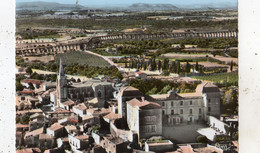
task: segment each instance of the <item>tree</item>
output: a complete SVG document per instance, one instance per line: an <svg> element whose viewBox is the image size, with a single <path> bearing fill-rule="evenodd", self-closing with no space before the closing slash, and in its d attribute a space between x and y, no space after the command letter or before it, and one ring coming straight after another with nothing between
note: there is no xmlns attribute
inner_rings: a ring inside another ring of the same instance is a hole
<svg viewBox="0 0 260 153"><path fill-rule="evenodd" d="M16 82L16 91L21 91L25 88L24 87L20 82Z"/></svg>
<svg viewBox="0 0 260 153"><path fill-rule="evenodd" d="M144 64L143 69L146 70L147 68L147 62L144 62Z"/></svg>
<svg viewBox="0 0 260 153"><path fill-rule="evenodd" d="M180 62L178 60L177 64L177 68L176 73L179 74L180 74L181 70Z"/></svg>
<svg viewBox="0 0 260 153"><path fill-rule="evenodd" d="M198 61L196 61L195 70L198 71L199 71L199 68Z"/></svg>
<svg viewBox="0 0 260 153"><path fill-rule="evenodd" d="M159 60L158 63L158 69L160 72L161 68L161 60Z"/></svg>
<svg viewBox="0 0 260 153"><path fill-rule="evenodd" d="M153 88L149 91L146 93L149 95L156 94L157 90L157 88L155 87Z"/></svg>
<svg viewBox="0 0 260 153"><path fill-rule="evenodd" d="M197 138L197 142L200 143L207 143L208 141L207 137L205 136L198 136Z"/></svg>
<svg viewBox="0 0 260 153"><path fill-rule="evenodd" d="M32 70L31 67L27 67L25 71L26 71L26 73L32 74Z"/></svg>
<svg viewBox="0 0 260 153"><path fill-rule="evenodd" d="M233 59L230 64L230 70L232 73L233 67Z"/></svg>
<svg viewBox="0 0 260 153"><path fill-rule="evenodd" d="M159 93L160 94L165 94L169 91L170 91L172 87L169 85L165 86Z"/></svg>
<svg viewBox="0 0 260 153"><path fill-rule="evenodd" d="M169 59L167 58L165 58L163 62L163 70L168 70L169 66Z"/></svg>
<svg viewBox="0 0 260 153"><path fill-rule="evenodd" d="M189 62L186 62L186 66L185 71L186 73L190 73L191 66L190 66Z"/></svg>

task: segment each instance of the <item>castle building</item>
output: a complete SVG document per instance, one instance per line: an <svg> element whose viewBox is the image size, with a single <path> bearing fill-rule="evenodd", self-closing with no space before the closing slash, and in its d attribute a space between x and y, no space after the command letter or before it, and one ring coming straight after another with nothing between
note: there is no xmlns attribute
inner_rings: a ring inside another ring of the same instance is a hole
<svg viewBox="0 0 260 153"><path fill-rule="evenodd" d="M126 100L126 112L124 108L122 114L126 113L127 121L129 128L132 132L138 134L139 139L148 138L151 136L156 136L163 135L162 128L171 126L176 128L188 125L192 126L192 124L202 123L208 120L209 116L220 117L220 103L221 97L220 92L217 86L212 83L204 82L196 88L196 92L192 93L186 93L178 94L173 90L169 91L168 94L155 95L151 95L147 96L141 100L134 98L131 100ZM132 94L128 93L128 95L135 95L134 90ZM125 101L118 101L119 104ZM122 95L122 91L118 93Z"/></svg>
<svg viewBox="0 0 260 153"><path fill-rule="evenodd" d="M143 138L148 138L152 136L161 136L162 134L162 111L161 106L157 103L146 101L143 96L141 100L135 99L133 99L127 102L127 123L129 127L130 130L138 135L139 140Z"/></svg>

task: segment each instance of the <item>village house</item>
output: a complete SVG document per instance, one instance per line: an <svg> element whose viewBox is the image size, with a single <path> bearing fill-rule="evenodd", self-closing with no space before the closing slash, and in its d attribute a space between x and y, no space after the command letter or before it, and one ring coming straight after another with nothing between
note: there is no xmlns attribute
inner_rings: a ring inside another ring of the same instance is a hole
<svg viewBox="0 0 260 153"><path fill-rule="evenodd" d="M23 110L28 110L32 108L32 104L31 104L26 97L20 97L16 96L16 110L20 110L18 111Z"/></svg>
<svg viewBox="0 0 260 153"><path fill-rule="evenodd" d="M36 147L38 145L39 139L39 135L44 133L44 127L37 129L26 133L24 137L25 143L26 146L29 147Z"/></svg>
<svg viewBox="0 0 260 153"><path fill-rule="evenodd" d="M167 151L169 152L174 150L174 144L169 140L159 140L158 142L156 141L157 142L152 142L146 141L145 144L145 151L148 152L150 151L155 152L167 152Z"/></svg>
<svg viewBox="0 0 260 153"><path fill-rule="evenodd" d="M78 116L70 116L72 117L68 117L58 120L58 123L64 126L69 125L77 125L79 122L78 118L76 117Z"/></svg>
<svg viewBox="0 0 260 153"><path fill-rule="evenodd" d="M68 99L64 102L60 103L60 107L66 110L70 111L75 104L76 106L76 102L70 99Z"/></svg>
<svg viewBox="0 0 260 153"><path fill-rule="evenodd" d="M48 113L48 117L51 118L57 118L58 120L63 119L67 117L71 117L74 113L69 111L62 108L58 108L52 112Z"/></svg>
<svg viewBox="0 0 260 153"><path fill-rule="evenodd" d="M81 118L87 114L87 106L83 103L81 103L75 106L73 106L72 111L76 114L80 116Z"/></svg>
<svg viewBox="0 0 260 153"><path fill-rule="evenodd" d="M76 136L68 134L70 135L68 135L69 143L70 145L72 150L75 151L83 149L85 149L89 148L90 141L89 140L89 136L87 135L82 135Z"/></svg>
<svg viewBox="0 0 260 153"><path fill-rule="evenodd" d="M38 147L41 148L51 148L55 147L56 143L54 142L56 141L54 137L48 134L40 134L39 136Z"/></svg>
<svg viewBox="0 0 260 153"><path fill-rule="evenodd" d="M47 134L48 134L56 138L59 138L65 136L66 132L64 128L64 126L63 126L58 123L56 123L52 124L48 129L47 127Z"/></svg>
<svg viewBox="0 0 260 153"><path fill-rule="evenodd" d="M74 125L67 125L66 127L65 125L65 130L66 130L68 134L73 134L73 133L77 134L78 132L78 130L76 126Z"/></svg>
<svg viewBox="0 0 260 153"><path fill-rule="evenodd" d="M115 121L115 120L120 118L120 116L119 115L114 113L115 112L112 112L108 114L103 117L106 122L109 123Z"/></svg>
<svg viewBox="0 0 260 153"><path fill-rule="evenodd" d="M38 148L24 148L26 149L17 150L16 153L41 153L41 150Z"/></svg>
<svg viewBox="0 0 260 153"><path fill-rule="evenodd" d="M83 125L87 124L89 126L98 125L100 122L100 120L98 116L86 115L82 117L82 123Z"/></svg>
<svg viewBox="0 0 260 153"><path fill-rule="evenodd" d="M124 139L117 137L112 136L114 135L106 135L102 138L105 138L101 141L100 145L107 151L105 152L112 153L123 153L127 152L127 145L128 143L123 140Z"/></svg>
<svg viewBox="0 0 260 153"><path fill-rule="evenodd" d="M41 87L40 86L44 83L46 83L44 81L31 79L24 79L26 80L22 80L21 83L21 84L27 88L29 88L29 85L32 84L36 90L37 89Z"/></svg>
<svg viewBox="0 0 260 153"><path fill-rule="evenodd" d="M44 119L39 119L41 118L37 119L38 118L31 120L29 123L29 131L32 131L40 128L45 126L45 122L46 123Z"/></svg>

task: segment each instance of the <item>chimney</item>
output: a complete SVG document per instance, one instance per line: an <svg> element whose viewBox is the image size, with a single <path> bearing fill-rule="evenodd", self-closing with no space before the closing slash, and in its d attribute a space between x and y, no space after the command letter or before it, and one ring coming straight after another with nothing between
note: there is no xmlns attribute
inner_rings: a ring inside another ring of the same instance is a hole
<svg viewBox="0 0 260 153"><path fill-rule="evenodd" d="M142 101L140 102L144 102L145 100L144 96L143 98L142 96L141 99Z"/></svg>

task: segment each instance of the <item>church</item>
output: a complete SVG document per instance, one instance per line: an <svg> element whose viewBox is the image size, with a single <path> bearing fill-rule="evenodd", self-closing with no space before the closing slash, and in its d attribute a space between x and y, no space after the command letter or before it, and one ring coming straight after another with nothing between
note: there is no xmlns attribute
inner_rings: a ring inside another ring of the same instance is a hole
<svg viewBox="0 0 260 153"><path fill-rule="evenodd" d="M57 77L56 91L56 95L54 105L55 108L63 107L67 105L75 105L75 104L83 102L96 98L102 103L107 100L114 97L113 96L114 89L111 82L103 82L99 80L91 80L84 82L76 82L78 83L70 82L67 78L65 72L64 66L62 62L62 60L60 60L60 66L59 71ZM99 104L100 107L103 107L103 104Z"/></svg>

